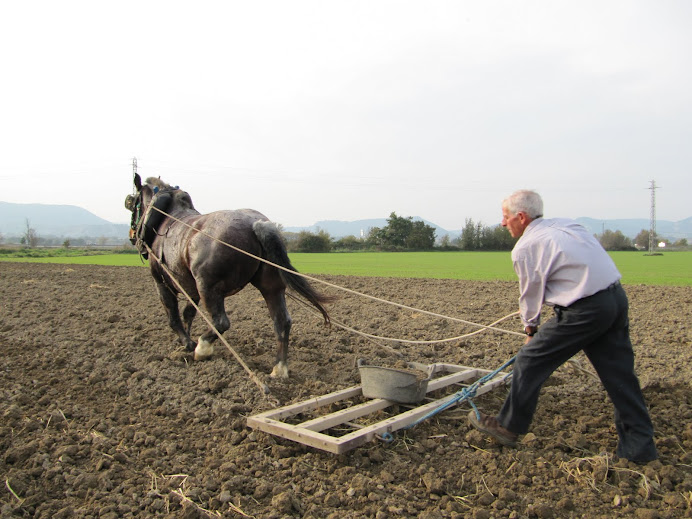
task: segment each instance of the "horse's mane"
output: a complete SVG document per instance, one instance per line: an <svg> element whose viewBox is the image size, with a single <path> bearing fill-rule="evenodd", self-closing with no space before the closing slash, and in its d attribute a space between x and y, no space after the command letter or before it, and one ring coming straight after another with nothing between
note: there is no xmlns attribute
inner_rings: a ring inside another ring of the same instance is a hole
<svg viewBox="0 0 692 519"><path fill-rule="evenodd" d="M177 186L172 186L160 179L160 177L150 177L146 179L145 183L153 187L158 187L161 191L165 190L170 192L175 203L181 206L194 210L195 209L190 196L187 192L182 190Z"/></svg>
<svg viewBox="0 0 692 519"><path fill-rule="evenodd" d="M151 185L149 186L157 187L161 190L174 190L173 186L170 185L165 182L159 177L148 177L144 183Z"/></svg>

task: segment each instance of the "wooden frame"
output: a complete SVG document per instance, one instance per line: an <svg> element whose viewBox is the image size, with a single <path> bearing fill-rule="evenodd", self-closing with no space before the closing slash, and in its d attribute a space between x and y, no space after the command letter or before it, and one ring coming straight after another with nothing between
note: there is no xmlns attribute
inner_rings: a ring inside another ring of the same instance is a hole
<svg viewBox="0 0 692 519"><path fill-rule="evenodd" d="M328 406L356 398L363 399L361 386L354 386L345 389L249 417L246 423L249 427L335 454L341 454L372 440L376 437L402 429L412 424L452 398L454 393L424 403L378 422L365 426L352 423L356 420L393 406L405 406L385 399L367 399L363 402L295 424L290 424L285 421L304 413L312 412ZM467 386L492 371L449 364L432 364L429 368L433 377L428 384L427 394L454 384ZM490 380L478 386L475 396L479 396L503 384L508 373L500 372ZM347 427L354 430L342 436L329 435L326 431L337 426ZM442 373L448 373L436 378L434 376Z"/></svg>

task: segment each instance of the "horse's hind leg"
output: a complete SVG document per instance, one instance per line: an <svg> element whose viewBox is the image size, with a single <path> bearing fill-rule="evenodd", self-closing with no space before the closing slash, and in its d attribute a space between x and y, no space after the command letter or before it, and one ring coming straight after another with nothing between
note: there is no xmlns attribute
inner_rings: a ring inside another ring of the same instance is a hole
<svg viewBox="0 0 692 519"><path fill-rule="evenodd" d="M181 320L178 305L178 301L176 295L172 292L168 286L162 283L157 283L157 287L159 294L161 300L167 313L169 320L169 325L173 331L177 334L181 343L185 346L188 351L194 350L196 344L190 339L189 330L191 319L188 325L188 331L186 331ZM188 313L186 308L185 312L186 324L188 321Z"/></svg>
<svg viewBox="0 0 692 519"><path fill-rule="evenodd" d="M230 322L225 311L223 296L203 296L203 304L205 308L211 315L211 319L215 329L220 336L230 328ZM214 352L213 344L219 336L212 328L200 337L194 352L194 360L203 360L208 359Z"/></svg>
<svg viewBox="0 0 692 519"><path fill-rule="evenodd" d="M287 359L288 359L288 351L289 339L292 322L286 306L284 290L268 292L260 290L264 297L271 317L273 321L275 334L277 339L277 352L276 363L272 371L270 376L276 378L288 378L289 374Z"/></svg>

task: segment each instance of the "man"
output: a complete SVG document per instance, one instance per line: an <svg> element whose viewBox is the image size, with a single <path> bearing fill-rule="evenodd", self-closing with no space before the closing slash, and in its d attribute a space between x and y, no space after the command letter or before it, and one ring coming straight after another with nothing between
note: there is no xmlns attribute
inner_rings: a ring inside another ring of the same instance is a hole
<svg viewBox="0 0 692 519"><path fill-rule="evenodd" d="M527 339L516 357L509 394L497 417L471 411L468 421L477 429L491 436L504 445L515 446L518 435L526 433L531 423L542 385L555 370L582 349L598 374L615 407L615 421L619 440L616 455L641 464L658 458L653 438L653 428L634 368L634 357L629 335L628 300L619 280L621 276L611 259L599 243L584 227L569 219L543 219L543 199L533 191L521 190L502 201L503 225L518 240L512 252L512 261L520 283L519 308ZM541 307L544 303L554 307L554 316L539 328Z"/></svg>

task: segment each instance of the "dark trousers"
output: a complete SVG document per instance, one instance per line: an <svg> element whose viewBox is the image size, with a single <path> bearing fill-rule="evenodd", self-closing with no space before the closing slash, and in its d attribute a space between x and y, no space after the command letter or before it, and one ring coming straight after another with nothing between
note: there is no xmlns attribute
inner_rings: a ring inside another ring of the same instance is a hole
<svg viewBox="0 0 692 519"><path fill-rule="evenodd" d="M633 461L644 462L658 458L653 438L653 428L634 368L634 356L629 335L628 302L625 290L617 283L602 291L577 301L568 307L555 307L555 315L543 325L529 343L523 346L517 355L514 365L510 392L497 418L507 430L521 435L528 431L537 405L540 389L549 376L561 365L582 350L593 365L615 407L615 422L619 440L616 455Z"/></svg>

